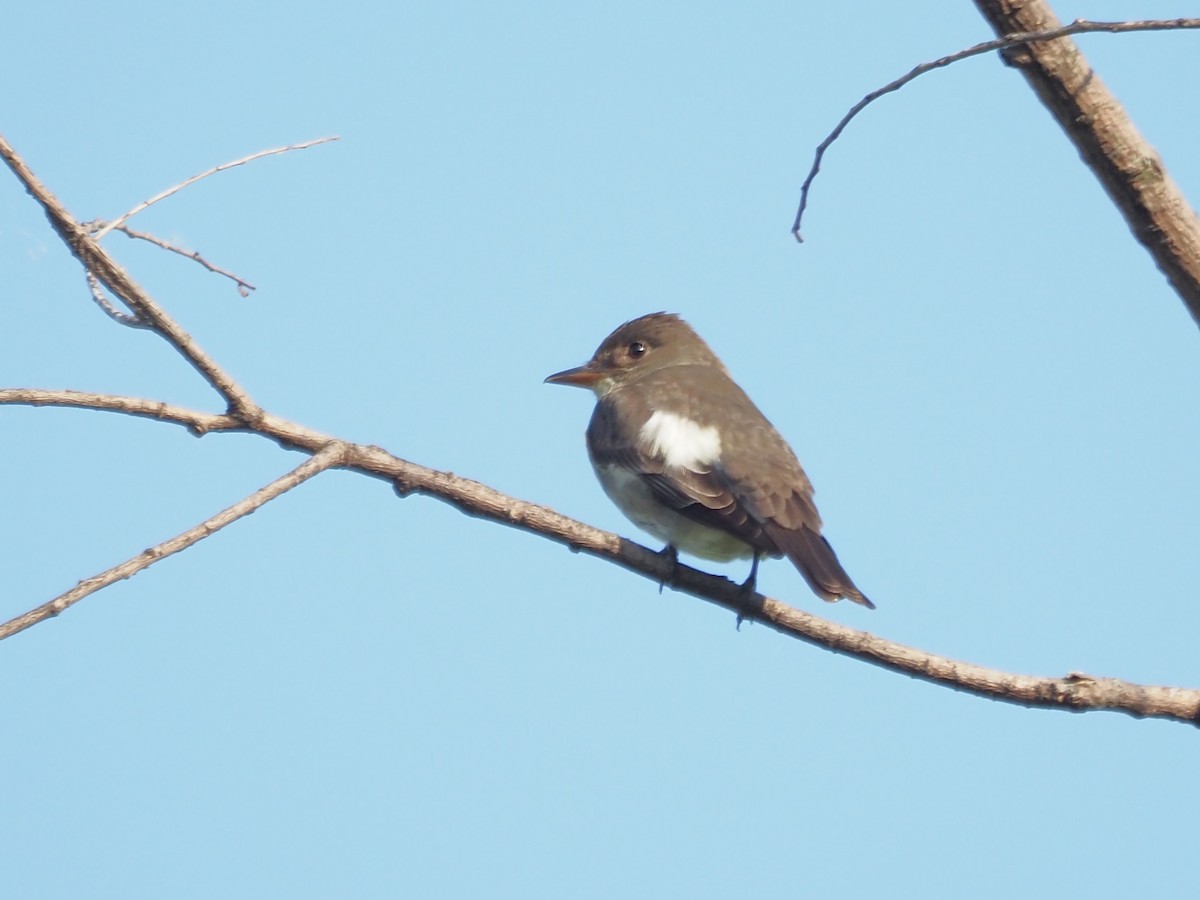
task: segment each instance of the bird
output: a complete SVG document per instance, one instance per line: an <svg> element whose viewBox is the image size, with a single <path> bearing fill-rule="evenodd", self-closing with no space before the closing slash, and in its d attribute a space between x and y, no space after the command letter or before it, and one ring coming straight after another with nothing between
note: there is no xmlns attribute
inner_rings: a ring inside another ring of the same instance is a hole
<svg viewBox="0 0 1200 900"><path fill-rule="evenodd" d="M874 610L875 604L853 583L822 531L822 521L813 500L813 486L790 446L735 381L710 347L677 313L656 312L625 322L604 339L588 363L547 376L545 383L589 388L598 399L585 435L589 458L604 492L631 522L666 544L662 552L675 560L679 551L707 560L722 562L752 558L751 573L742 587L754 591L760 557L789 558L818 597L831 602L845 598Z"/></svg>

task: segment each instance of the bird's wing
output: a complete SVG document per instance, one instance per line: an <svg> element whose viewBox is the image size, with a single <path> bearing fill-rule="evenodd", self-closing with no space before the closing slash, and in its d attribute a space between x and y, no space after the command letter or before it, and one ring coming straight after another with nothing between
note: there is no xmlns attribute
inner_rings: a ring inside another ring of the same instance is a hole
<svg viewBox="0 0 1200 900"><path fill-rule="evenodd" d="M721 408L721 452L710 465L670 465L642 441L617 436L638 434L630 427L620 427L615 417L622 414L611 406L602 413L598 404L597 415L614 417L604 430L611 436L603 450L607 461L640 473L658 497L692 520L730 533L768 556L788 556L815 592L828 601L844 597L873 608L873 604L854 584L821 532L822 522L814 502L812 485L793 451L766 418L732 380L725 378L706 383L704 398L684 392L686 418L704 427L712 423L710 409ZM636 421L644 421L654 402L655 381L647 380L644 391L620 406ZM672 397L678 403L678 391Z"/></svg>
<svg viewBox="0 0 1200 900"><path fill-rule="evenodd" d="M723 454L721 473L738 503L761 526L765 538L792 561L816 594L831 601L844 597L871 608L875 605L856 587L827 540L821 533L822 523L814 502L812 485L791 448L747 398L746 403L732 405L738 410L736 426L727 430L728 452Z"/></svg>
<svg viewBox="0 0 1200 900"><path fill-rule="evenodd" d="M783 553L764 532L762 521L745 501L738 485L728 479L718 460L710 464L669 465L664 455L639 438L639 429L629 426L628 421L644 421L649 412L636 402L639 398L628 396L620 409L614 404L598 402L588 431L589 449L593 463L598 466L618 466L639 477L664 504L699 524L725 532L744 542L762 554L779 556Z"/></svg>

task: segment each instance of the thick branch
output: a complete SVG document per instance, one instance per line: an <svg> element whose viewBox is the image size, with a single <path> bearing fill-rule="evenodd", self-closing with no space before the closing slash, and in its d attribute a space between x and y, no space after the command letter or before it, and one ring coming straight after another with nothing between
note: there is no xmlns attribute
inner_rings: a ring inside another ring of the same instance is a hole
<svg viewBox="0 0 1200 900"><path fill-rule="evenodd" d="M255 511L266 503L323 471L341 464L345 448L338 441L327 444L297 468L196 526L135 556L120 564L78 583L75 587L50 601L0 625L0 641L46 619L56 616L85 597L117 581L129 578L159 561L189 547L235 521Z"/></svg>
<svg viewBox="0 0 1200 900"><path fill-rule="evenodd" d="M251 431L286 446L317 452L335 442L344 449L340 467L391 481L401 496L418 492L448 503L464 513L529 532L621 566L647 578L729 609L743 618L763 622L783 634L900 673L984 697L1024 706L1077 711L1112 710L1140 717L1156 717L1200 725L1200 690L1144 685L1074 673L1061 678L1045 678L1012 674L957 661L893 642L818 617L762 595L744 596L739 585L681 564L674 566L657 552L544 507L508 496L476 481L421 466L395 456L378 447L337 442L331 437L267 413L250 428L232 416L212 416L145 399L11 388L0 392L0 404L53 405L121 412L176 423L200 432L231 430ZM0 637L13 632L0 625Z"/></svg>
<svg viewBox="0 0 1200 900"><path fill-rule="evenodd" d="M129 397L65 390L50 390L23 388L0 389L0 405L47 406L111 411L183 425L198 436L213 431L248 430L240 418L227 414L216 414L201 412L162 402Z"/></svg>
<svg viewBox="0 0 1200 900"><path fill-rule="evenodd" d="M1194 319L1200 325L1200 222L1154 149L1143 139L1117 100L1087 63L1073 40L1065 37L1050 41L1029 43L1005 52L1006 61L1019 69L1078 150L1122 214L1137 240L1143 244L1184 302ZM974 0L976 5L998 35L1044 31L1062 26L1045 0Z"/></svg>

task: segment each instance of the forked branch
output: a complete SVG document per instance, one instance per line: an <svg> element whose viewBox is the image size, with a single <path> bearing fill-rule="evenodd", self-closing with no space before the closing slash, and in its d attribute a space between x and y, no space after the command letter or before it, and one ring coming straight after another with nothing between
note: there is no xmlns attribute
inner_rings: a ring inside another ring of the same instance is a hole
<svg viewBox="0 0 1200 900"><path fill-rule="evenodd" d="M801 224L813 182L820 171L825 154L852 121L872 103L929 72L975 56L996 51L1007 51L1006 60L1020 69L1104 186L1137 238L1150 253L1194 317L1200 324L1200 223L1152 147L1140 135L1120 105L1095 74L1069 36L1086 33L1116 33L1199 29L1200 18L1107 22L1078 20L1063 26L1042 0L975 0L999 37L917 66L904 75L871 92L856 103L818 145L811 166L801 186L800 199L791 232L801 242Z"/></svg>
<svg viewBox="0 0 1200 900"><path fill-rule="evenodd" d="M1012 674L950 659L829 621L760 594L746 596L737 583L681 564L675 566L656 551L563 515L547 507L513 498L479 482L407 461L377 447L344 442L267 413L250 428L232 416L210 415L142 398L24 389L0 389L0 405L58 406L123 413L181 425L197 433L248 431L288 447L318 452L334 443L344 449L339 467L391 482L399 495L422 494L450 504L465 514L525 531L626 568L649 579L730 610L743 619L761 622L781 633L825 649L923 680L992 699L1023 706L1075 711L1106 710L1200 725L1200 690L1138 684L1074 673L1055 678ZM14 632L8 624L0 625L0 638Z"/></svg>
<svg viewBox="0 0 1200 900"><path fill-rule="evenodd" d="M562 515L549 508L510 497L486 485L399 458L378 447L345 442L281 418L255 406L241 387L198 348L172 318L122 271L40 183L1 137L0 153L48 214L55 229L83 264L137 314L146 327L165 337L230 403L226 413L206 413L148 399L78 392L15 388L0 389L0 405L76 408L120 413L180 425L198 435L233 431L254 434L285 447L314 454L306 463L242 501L180 535L80 583L77 587L0 626L0 640L61 612L78 600L193 544L323 470L335 466L388 481L399 495L424 494L452 505L464 513L525 531L614 563L652 580L732 610L741 618L761 622L791 637L923 680L1013 704L1078 711L1103 709L1200 725L1200 690L1142 685L1075 674L1059 678L1021 676L959 662L899 644L818 617L759 594L748 595L730 581L670 561L648 548Z"/></svg>

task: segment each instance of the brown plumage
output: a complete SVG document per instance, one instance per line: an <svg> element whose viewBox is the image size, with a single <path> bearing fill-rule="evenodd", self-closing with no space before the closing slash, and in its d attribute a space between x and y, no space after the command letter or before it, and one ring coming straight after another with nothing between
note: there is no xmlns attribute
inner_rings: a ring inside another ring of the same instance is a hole
<svg viewBox="0 0 1200 900"><path fill-rule="evenodd" d="M703 558L721 560L765 556L789 558L819 597L831 601L845 597L873 609L871 601L856 587L821 532L822 522L813 501L813 488L791 448L735 382L705 342L678 316L658 312L626 323L609 335L586 365L551 376L546 381L591 387L599 398L586 434L590 459L606 492L632 521L670 545Z"/></svg>

